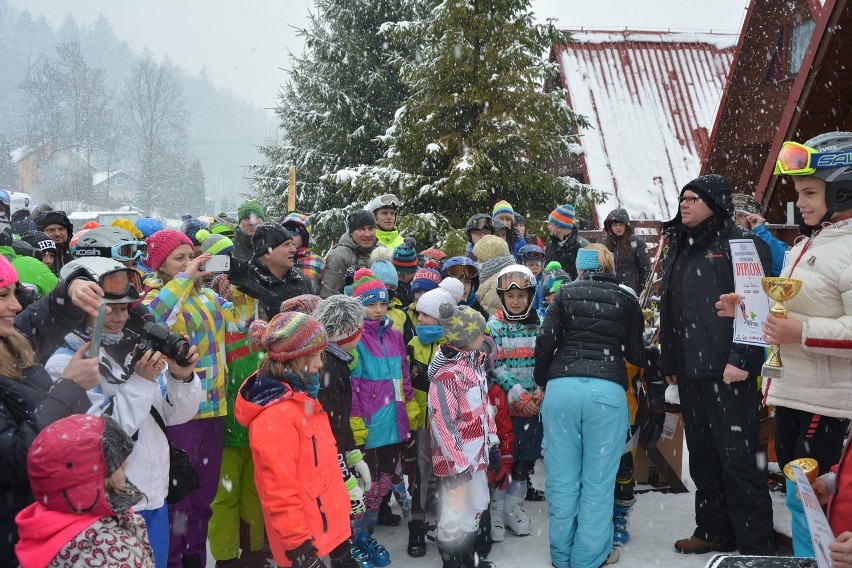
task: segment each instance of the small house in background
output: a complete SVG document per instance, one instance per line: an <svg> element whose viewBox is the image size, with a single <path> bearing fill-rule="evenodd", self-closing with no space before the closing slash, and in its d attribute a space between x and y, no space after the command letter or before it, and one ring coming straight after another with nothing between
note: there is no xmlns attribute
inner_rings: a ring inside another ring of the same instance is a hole
<svg viewBox="0 0 852 568"><path fill-rule="evenodd" d="M722 173L730 180L736 191L752 194L760 201L766 218L773 224L793 224L795 193L790 181L773 175L775 159L784 140L804 141L824 131L852 130L852 66L848 63L852 42L852 7L847 0L793 0L781 3L774 0L751 0L744 22L730 80L711 135L711 148L703 165L703 171ZM796 234L794 230L783 236L789 240Z"/></svg>
<svg viewBox="0 0 852 568"><path fill-rule="evenodd" d="M127 205L132 203L136 195L136 181L134 177L124 170L119 169L111 172L99 172L93 175L92 186L94 194L107 203L118 205Z"/></svg>
<svg viewBox="0 0 852 568"><path fill-rule="evenodd" d="M25 146L13 150L9 156L18 169L18 180L15 186L16 190L30 195L36 203L56 200L58 196L80 196L88 194L91 190L92 177L97 169L89 162L86 152L67 148L54 149L52 142L36 146Z"/></svg>
<svg viewBox="0 0 852 568"><path fill-rule="evenodd" d="M585 116L592 127L578 131L579 145L556 168L558 175L570 175L608 194L606 202L590 213L592 226L600 228L607 213L618 207L624 207L634 219L667 220L675 216L678 206L677 199L682 186L699 175L703 157L708 147L709 133L724 91L737 40L736 34L710 33L683 33L664 31L614 31L570 30L574 39L568 45L552 45L549 60L559 65L561 85L567 90L567 102L574 111Z"/></svg>

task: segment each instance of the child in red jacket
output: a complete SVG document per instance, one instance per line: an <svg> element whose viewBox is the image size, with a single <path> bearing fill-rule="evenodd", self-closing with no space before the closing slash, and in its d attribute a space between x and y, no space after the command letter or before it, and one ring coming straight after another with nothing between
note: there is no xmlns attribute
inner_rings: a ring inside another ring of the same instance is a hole
<svg viewBox="0 0 852 568"><path fill-rule="evenodd" d="M255 478L272 552L277 565L301 568L320 568L324 566L320 558L329 553L334 566L343 564L351 558L348 539L350 535L350 499L343 479L336 445L327 414L316 399L320 386L321 355L327 344L327 333L316 319L299 311L276 314L269 322L254 321L249 329L253 345L266 351L268 357L261 362L257 372L246 380L240 389L235 410L236 419L249 429L249 442L255 465Z"/></svg>

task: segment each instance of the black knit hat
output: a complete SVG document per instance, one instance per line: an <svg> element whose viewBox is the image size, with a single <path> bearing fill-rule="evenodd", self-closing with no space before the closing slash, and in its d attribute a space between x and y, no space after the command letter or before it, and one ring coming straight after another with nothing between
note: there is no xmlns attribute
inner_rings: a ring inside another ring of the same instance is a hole
<svg viewBox="0 0 852 568"><path fill-rule="evenodd" d="M280 245L285 242L293 239L292 234L281 225L265 223L258 226L251 240L255 258L261 257Z"/></svg>
<svg viewBox="0 0 852 568"><path fill-rule="evenodd" d="M52 211L44 211L34 216L33 220L38 230L44 231L47 226L57 224L62 226L67 229L70 238L73 231L73 226L64 211L50 210Z"/></svg>
<svg viewBox="0 0 852 568"><path fill-rule="evenodd" d="M369 211L360 209L352 212L347 219L347 225L348 233L351 233L360 228L367 227L376 227L376 220L374 215Z"/></svg>
<svg viewBox="0 0 852 568"><path fill-rule="evenodd" d="M716 174L708 174L693 180L686 185L681 192L681 196L688 189L692 190L699 195L706 204L718 215L731 216L734 212L734 207L731 195L731 188L729 183L723 176Z"/></svg>

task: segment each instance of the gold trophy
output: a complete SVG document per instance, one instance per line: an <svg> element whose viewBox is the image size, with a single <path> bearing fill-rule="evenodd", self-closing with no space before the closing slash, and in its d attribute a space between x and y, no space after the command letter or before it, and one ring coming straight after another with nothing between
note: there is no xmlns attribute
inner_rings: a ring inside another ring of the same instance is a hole
<svg viewBox="0 0 852 568"><path fill-rule="evenodd" d="M763 277L762 282L763 291L776 302L770 309L770 315L780 318L787 318L789 312L783 303L793 298L801 291L802 281L796 279L780 277ZM763 378L780 379L783 371L779 345L770 345L770 355L763 366L762 371Z"/></svg>

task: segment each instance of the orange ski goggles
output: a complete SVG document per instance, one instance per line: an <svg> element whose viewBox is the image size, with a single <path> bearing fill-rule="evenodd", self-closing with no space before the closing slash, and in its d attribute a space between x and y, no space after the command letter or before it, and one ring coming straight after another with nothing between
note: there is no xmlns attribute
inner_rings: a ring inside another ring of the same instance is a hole
<svg viewBox="0 0 852 568"><path fill-rule="evenodd" d="M810 147L791 141L787 141L783 144L775 165L774 175L813 175L817 169L836 168L852 165L852 152L848 151L821 153Z"/></svg>

